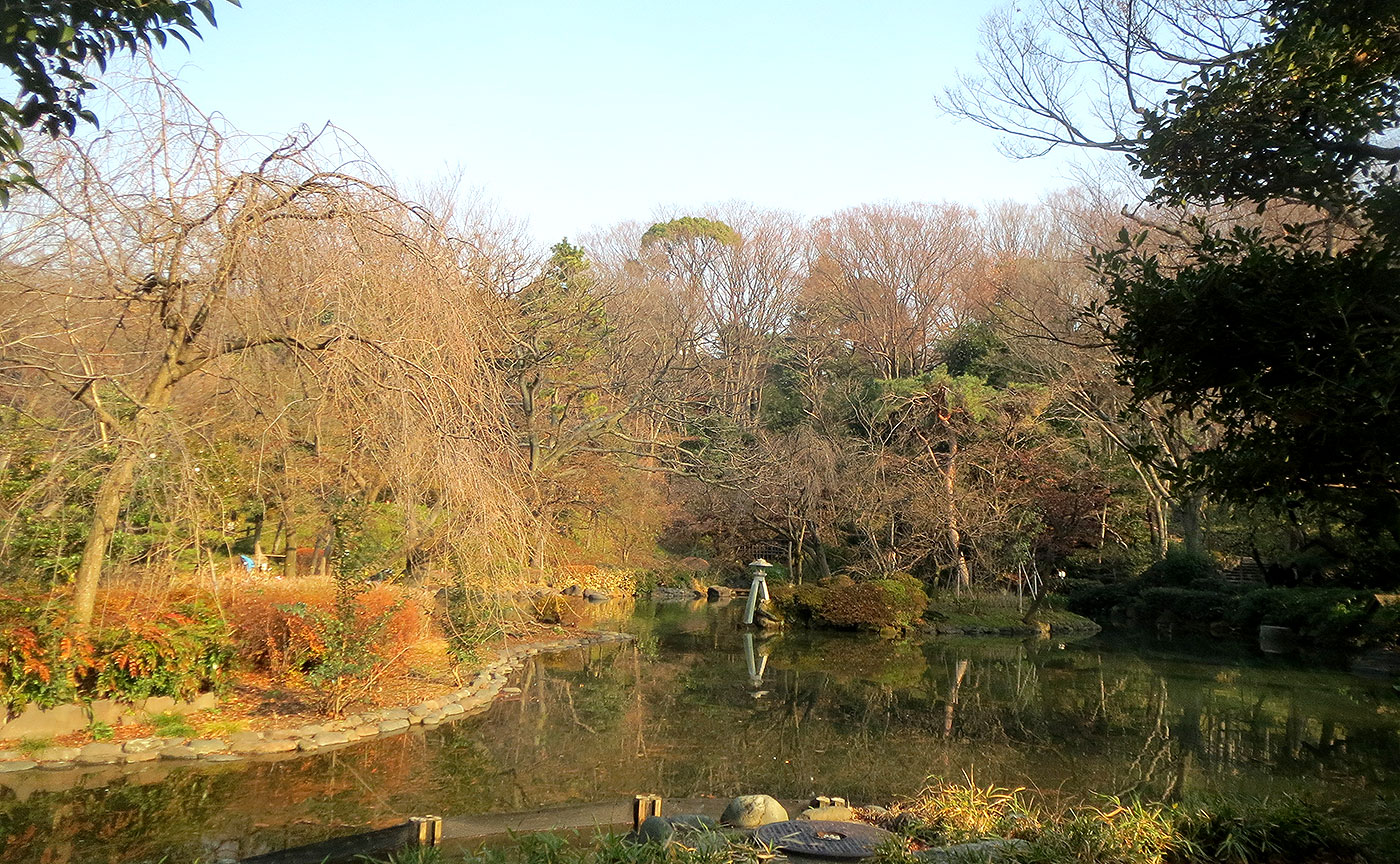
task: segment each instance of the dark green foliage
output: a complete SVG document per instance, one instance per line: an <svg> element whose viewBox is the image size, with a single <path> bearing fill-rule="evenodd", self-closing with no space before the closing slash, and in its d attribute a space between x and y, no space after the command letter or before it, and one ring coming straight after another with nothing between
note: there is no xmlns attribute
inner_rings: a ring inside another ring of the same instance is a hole
<svg viewBox="0 0 1400 864"><path fill-rule="evenodd" d="M34 185L30 166L20 158L22 130L37 129L52 137L73 134L80 120L96 125L98 118L83 105L83 99L96 87L87 76L87 66L94 62L104 71L108 60L122 52L135 53L140 47L164 46L172 39L188 46L186 35L199 36L200 16L210 25L215 25L213 0L101 0L75 3L64 0L13 0L0 7L0 61L13 75L20 92L15 104L0 101L0 154L13 174L0 180L0 203L5 202L15 185ZM237 7L240 0L227 0Z"/></svg>
<svg viewBox="0 0 1400 864"><path fill-rule="evenodd" d="M1220 64L1210 65L1170 94L1163 107L1145 112L1141 132L1145 144L1134 159L1141 174L1156 181L1156 197L1169 200L1215 201L1246 200L1261 204L1282 197L1331 206L1363 196L1378 174L1374 160L1386 157L1386 148L1370 146L1370 140L1400 124L1400 11L1392 0L1276 0L1270 3L1260 44Z"/></svg>
<svg viewBox="0 0 1400 864"><path fill-rule="evenodd" d="M1400 442L1384 418L1394 416L1400 387L1400 331L1396 327L1400 288L1392 244L1366 240L1333 256L1311 246L1300 228L1273 242L1256 229L1237 228L1225 235L1205 230L1188 266L1168 270L1156 254L1143 251L1124 233L1125 247L1096 257L1097 270L1107 283L1109 302L1123 314L1123 325L1111 338L1124 357L1118 370L1139 400L1165 399L1174 411L1204 416L1221 432L1193 454L1179 480L1201 484L1222 498L1246 503L1267 500L1289 507L1308 500L1354 516L1373 535L1400 530Z"/></svg>
<svg viewBox="0 0 1400 864"><path fill-rule="evenodd" d="M1150 587L1159 586L1186 587L1203 580L1210 580L1219 576L1219 569L1206 554L1193 554L1181 547L1171 547L1163 559L1150 565L1140 576L1142 585Z"/></svg>
<svg viewBox="0 0 1400 864"><path fill-rule="evenodd" d="M1135 164L1155 185L1152 198L1171 203L1254 203L1261 212L1282 200L1314 205L1323 216L1321 231L1294 225L1274 234L1238 227L1225 231L1190 222L1170 257L1144 250L1144 237L1120 236L1121 248L1094 257L1120 328L1110 336L1122 359L1119 372L1139 403L1162 399L1176 415L1207 420L1221 431L1198 447L1170 479L1234 502L1262 502L1293 518L1300 507L1317 507L1354 526L1361 541L1358 557L1389 559L1365 564L1369 572L1393 570L1400 559L1400 452L1389 430L1400 382L1396 241L1400 243L1400 219L1394 181L1400 148L1375 143L1400 123L1400 6L1387 0L1277 0L1268 4L1257 45L1204 66L1158 109L1145 112Z"/></svg>
<svg viewBox="0 0 1400 864"><path fill-rule="evenodd" d="M1222 592L1171 587L1148 587L1141 590L1135 605L1140 620L1148 624L1164 619L1189 624L1204 625L1224 619L1231 603L1231 596Z"/></svg>
<svg viewBox="0 0 1400 864"><path fill-rule="evenodd" d="M1115 607L1127 607L1135 602L1141 590L1141 585L1136 580L1113 583L1102 583L1090 580L1067 580L1063 590L1068 610L1096 621L1104 621Z"/></svg>
<svg viewBox="0 0 1400 864"><path fill-rule="evenodd" d="M0 407L0 449L5 455L0 473L0 511L6 522L0 568L7 581L61 582L71 575L81 554L91 516L90 503L102 473L113 456L110 448L88 448L71 457L61 452L62 447L49 430L13 409Z"/></svg>
<svg viewBox="0 0 1400 864"><path fill-rule="evenodd" d="M1005 342L991 324L980 321L973 321L960 326L941 344L940 349L948 373L953 376L974 375L985 379L990 386L1003 387L1008 383L1009 371L1006 365L1008 350Z"/></svg>
<svg viewBox="0 0 1400 864"><path fill-rule="evenodd" d="M1244 806L1224 800L1213 800L1206 805L1180 809L1174 819L1174 829L1190 852L1184 858L1189 861L1207 861L1225 864L1248 864L1261 861L1326 862L1356 860L1361 849L1354 830L1315 804L1291 798L1276 801L1263 801Z"/></svg>
<svg viewBox="0 0 1400 864"><path fill-rule="evenodd" d="M1240 597L1231 610L1231 623L1251 633L1261 624L1290 627L1304 637L1322 644L1339 645L1353 645L1367 629L1373 597L1372 593L1343 589L1289 588L1267 588L1250 592Z"/></svg>

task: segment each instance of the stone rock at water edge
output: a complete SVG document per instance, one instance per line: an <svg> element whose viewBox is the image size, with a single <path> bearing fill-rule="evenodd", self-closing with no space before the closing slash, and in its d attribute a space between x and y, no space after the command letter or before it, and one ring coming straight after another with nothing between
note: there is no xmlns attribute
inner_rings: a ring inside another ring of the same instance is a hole
<svg viewBox="0 0 1400 864"><path fill-rule="evenodd" d="M720 820L723 824L739 828L755 828L769 824L788 820L787 810L775 799L765 794L736 796L727 806Z"/></svg>

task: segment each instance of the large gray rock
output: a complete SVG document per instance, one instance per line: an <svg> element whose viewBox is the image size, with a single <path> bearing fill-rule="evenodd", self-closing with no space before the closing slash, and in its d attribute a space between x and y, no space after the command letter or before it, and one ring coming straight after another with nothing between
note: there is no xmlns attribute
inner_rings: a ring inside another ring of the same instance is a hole
<svg viewBox="0 0 1400 864"><path fill-rule="evenodd" d="M648 817L642 824L637 833L637 839L643 842L653 842L663 845L668 845L682 835L686 845L696 845L699 841L711 837L727 842L717 831L719 826L714 819L701 815L688 814L669 817L655 816Z"/></svg>
<svg viewBox="0 0 1400 864"><path fill-rule="evenodd" d="M121 744L110 742L93 742L82 747L75 760L81 764L109 764L119 761L123 752Z"/></svg>
<svg viewBox="0 0 1400 864"><path fill-rule="evenodd" d="M777 822L787 821L788 817L786 809L775 799L767 795L742 795L733 799L726 808L721 817L721 823L738 828L754 828Z"/></svg>
<svg viewBox="0 0 1400 864"><path fill-rule="evenodd" d="M1023 840L1007 839L991 839L945 847L930 849L916 853L915 857L926 864L1002 864L1014 861L1018 853L1028 848L1030 844Z"/></svg>
<svg viewBox="0 0 1400 864"><path fill-rule="evenodd" d="M669 843L675 834L675 829L669 819L659 816L650 816L640 826L638 832L638 839L644 842L652 842L664 845Z"/></svg>
<svg viewBox="0 0 1400 864"><path fill-rule="evenodd" d="M676 588L668 586L657 586L652 590L651 599L660 602L687 602L695 600L702 596L699 592L686 588Z"/></svg>
<svg viewBox="0 0 1400 864"><path fill-rule="evenodd" d="M43 749L33 756L34 760L41 763L50 762L72 762L79 756L79 749L74 747L54 746Z"/></svg>

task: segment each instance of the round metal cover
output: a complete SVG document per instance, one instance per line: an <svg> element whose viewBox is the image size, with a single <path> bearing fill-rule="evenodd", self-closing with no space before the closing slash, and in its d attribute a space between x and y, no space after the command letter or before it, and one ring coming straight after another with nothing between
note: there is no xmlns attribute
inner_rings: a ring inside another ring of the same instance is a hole
<svg viewBox="0 0 1400 864"><path fill-rule="evenodd" d="M754 839L785 852L832 858L863 858L872 856L879 845L893 836L890 832L865 823L818 820L791 820L764 825L754 832Z"/></svg>

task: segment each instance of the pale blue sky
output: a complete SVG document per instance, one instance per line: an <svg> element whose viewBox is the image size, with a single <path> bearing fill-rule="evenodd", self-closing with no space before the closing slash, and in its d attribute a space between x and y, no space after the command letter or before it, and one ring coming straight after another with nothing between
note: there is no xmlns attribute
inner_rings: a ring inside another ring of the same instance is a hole
<svg viewBox="0 0 1400 864"><path fill-rule="evenodd" d="M535 0L399 0L244 0L244 9L219 4L220 26L192 49L166 51L165 59L203 110L221 112L242 130L267 135L331 120L354 135L396 178L413 183L460 169L468 186L481 188L510 213L529 220L532 233L543 243L627 218L646 219L661 206L685 208L736 199L814 216L855 204L884 200L953 200L971 204L999 198L1030 200L1070 182L1061 159L1010 160L997 153L991 133L939 114L932 99L959 69L973 67L979 19L995 5L977 0L797 2L711 0L704 3Z"/></svg>

